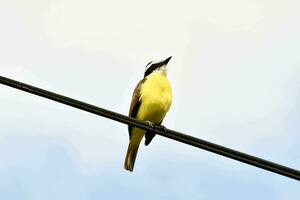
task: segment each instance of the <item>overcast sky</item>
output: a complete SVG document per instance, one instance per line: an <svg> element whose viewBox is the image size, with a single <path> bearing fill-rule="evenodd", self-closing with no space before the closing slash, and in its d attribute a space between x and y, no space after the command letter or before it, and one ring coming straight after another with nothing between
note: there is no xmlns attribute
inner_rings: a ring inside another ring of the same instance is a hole
<svg viewBox="0 0 300 200"><path fill-rule="evenodd" d="M220 0L203 1L195 0L177 1L155 0L150 1L136 0L112 0L108 1L94 0L26 0L0 0L0 75L8 77L124 114L128 113L132 92L137 82L142 78L145 66L148 62L173 56L168 66L168 76L173 88L173 104L164 122L165 126L200 138L295 168L300 170L300 122L300 25L299 0L274 1ZM158 136L153 141L148 147L141 145L133 174L123 170L123 163L128 143L127 127L122 124L54 102L0 85L1 113L0 118L0 199L18 200L63 199L210 199L250 199L295 200L299 198L300 186L299 182Z"/></svg>

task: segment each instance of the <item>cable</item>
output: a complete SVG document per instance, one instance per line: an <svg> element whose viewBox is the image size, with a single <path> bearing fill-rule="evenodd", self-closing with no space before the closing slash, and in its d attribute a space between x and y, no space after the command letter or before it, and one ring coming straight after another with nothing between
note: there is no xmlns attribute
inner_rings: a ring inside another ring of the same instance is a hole
<svg viewBox="0 0 300 200"><path fill-rule="evenodd" d="M42 89L23 83L1 76L0 77L0 83L23 91L56 101L79 109L114 120L119 122L137 127L145 130L152 131L161 136L165 137L202 149L239 161L257 167L300 181L300 171L272 162L247 154L222 146L200 139L160 126L156 125L152 127L145 122L114 112L83 102L61 95Z"/></svg>

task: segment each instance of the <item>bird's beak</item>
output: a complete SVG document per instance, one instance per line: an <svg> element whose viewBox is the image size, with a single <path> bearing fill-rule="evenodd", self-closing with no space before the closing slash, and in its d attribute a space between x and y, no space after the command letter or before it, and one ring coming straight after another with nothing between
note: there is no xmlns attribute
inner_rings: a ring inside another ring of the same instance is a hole
<svg viewBox="0 0 300 200"><path fill-rule="evenodd" d="M171 55L170 57L169 57L166 59L162 61L162 65L167 65L170 60L172 57Z"/></svg>

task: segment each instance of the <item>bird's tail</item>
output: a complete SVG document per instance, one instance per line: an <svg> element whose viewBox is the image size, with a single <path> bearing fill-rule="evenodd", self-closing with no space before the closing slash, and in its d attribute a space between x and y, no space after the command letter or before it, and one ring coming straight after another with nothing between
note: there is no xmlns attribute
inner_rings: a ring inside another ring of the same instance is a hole
<svg viewBox="0 0 300 200"><path fill-rule="evenodd" d="M133 141L132 139L129 143L127 152L124 164L124 167L126 170L133 171L134 167L134 165L136 158L139 146L139 142L137 143L133 142Z"/></svg>

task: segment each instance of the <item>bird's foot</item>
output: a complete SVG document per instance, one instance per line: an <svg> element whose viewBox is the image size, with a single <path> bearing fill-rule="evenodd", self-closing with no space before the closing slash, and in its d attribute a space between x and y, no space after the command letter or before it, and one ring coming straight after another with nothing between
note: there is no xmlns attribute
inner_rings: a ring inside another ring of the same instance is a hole
<svg viewBox="0 0 300 200"><path fill-rule="evenodd" d="M165 132L163 133L167 134L167 128L165 126L161 125L160 124L160 128Z"/></svg>
<svg viewBox="0 0 300 200"><path fill-rule="evenodd" d="M153 129L155 124L153 122L149 121L145 121L149 127L150 125L151 129L152 127Z"/></svg>
<svg viewBox="0 0 300 200"><path fill-rule="evenodd" d="M155 123L154 123L150 121L145 121L149 127L151 127L153 130L155 128ZM166 135L167 133L167 128L165 126L161 125L157 126L156 127L157 127L161 130L163 130Z"/></svg>

